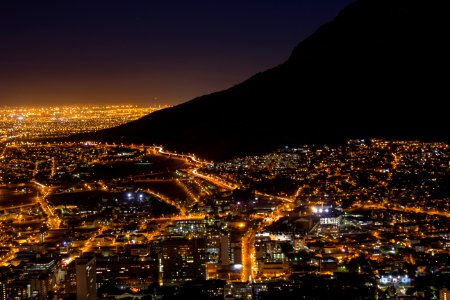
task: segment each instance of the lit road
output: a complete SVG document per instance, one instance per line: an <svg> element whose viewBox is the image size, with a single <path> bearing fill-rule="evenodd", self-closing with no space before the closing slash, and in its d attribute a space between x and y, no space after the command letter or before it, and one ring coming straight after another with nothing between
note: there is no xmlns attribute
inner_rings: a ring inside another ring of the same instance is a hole
<svg viewBox="0 0 450 300"><path fill-rule="evenodd" d="M255 236L257 231L253 228L249 228L249 229L246 233L242 238L242 262L243 267L241 275L241 281L244 282L250 281L255 278L256 274L256 270L255 241Z"/></svg>
<svg viewBox="0 0 450 300"><path fill-rule="evenodd" d="M11 250L6 254L5 255L0 261L0 265L3 266L7 267L10 266L10 261L16 257L16 252L20 251L19 250L18 248L11 248Z"/></svg>
<svg viewBox="0 0 450 300"><path fill-rule="evenodd" d="M7 149L7 146L3 147L3 148L0 155L0 159L1 159L5 158L5 154Z"/></svg>
<svg viewBox="0 0 450 300"><path fill-rule="evenodd" d="M208 181L212 183L217 186L227 189L233 190L237 188L238 186L233 184L229 184L220 179L219 179L215 177L209 176L199 173L197 169L192 169L194 170L190 170L189 173L193 174L193 175Z"/></svg>
<svg viewBox="0 0 450 300"><path fill-rule="evenodd" d="M177 179L176 180L177 185L181 187L185 192L194 202L198 202L200 201L198 197L195 196L192 192L181 180Z"/></svg>
<svg viewBox="0 0 450 300"><path fill-rule="evenodd" d="M186 208L177 203L171 199L165 196L154 192L149 189L146 189L145 192L154 196L160 199L166 203L175 207L180 211L180 215L185 216L186 214Z"/></svg>
<svg viewBox="0 0 450 300"><path fill-rule="evenodd" d="M166 151L160 146L156 146L155 149L161 154L171 156L175 156L177 157L190 159L192 162L203 165L207 165L212 164L205 161L201 160L200 160L194 155L180 154L172 152Z"/></svg>
<svg viewBox="0 0 450 300"><path fill-rule="evenodd" d="M20 208L28 207L29 206L33 206L37 204L39 202L33 202L29 203L17 205L5 206L0 206L0 209L3 210L12 210Z"/></svg>
<svg viewBox="0 0 450 300"><path fill-rule="evenodd" d="M444 217L450 218L450 213L448 213L444 211L438 211L435 209L425 210L422 208L406 207L402 208L394 207L389 207L379 204L372 204L368 205L356 205L352 207L351 207L346 211L351 211L357 209L381 209L392 210L401 212L418 213L426 214L431 215L438 215Z"/></svg>
<svg viewBox="0 0 450 300"><path fill-rule="evenodd" d="M255 194L261 196L263 196L271 198L282 201L291 203L294 202L294 199L285 197L277 196L265 193L260 193L262 192L255 191Z"/></svg>
<svg viewBox="0 0 450 300"><path fill-rule="evenodd" d="M242 257L243 267L241 275L241 281L245 282L257 279L256 251L255 246L255 237L256 233L263 231L265 227L269 226L284 216L288 211L284 203L280 203L274 211L266 214L264 218L260 220L256 226L249 228L245 234L242 239ZM290 207L291 210L293 207Z"/></svg>
<svg viewBox="0 0 450 300"><path fill-rule="evenodd" d="M101 232L104 230L108 229L108 227L104 225L102 225L98 230L91 233L87 241L81 249L80 248L81 254L91 251L92 247L92 242L91 242L99 232ZM72 254L69 258L63 261L63 265L67 266L68 265L79 256Z"/></svg>
<svg viewBox="0 0 450 300"><path fill-rule="evenodd" d="M46 186L38 182L33 180L32 183L36 184L40 189L40 191L41 195L36 196L38 202L46 215L47 215L47 225L48 223L50 229L55 229L59 228L61 221L58 216L54 213L52 208L48 203L46 199L46 198L50 192L49 190L51 187Z"/></svg>
<svg viewBox="0 0 450 300"><path fill-rule="evenodd" d="M225 182L223 179L221 179L203 174L199 173L197 168L193 169L188 171L188 172L193 175L208 181L219 187L231 190L238 188L238 185L230 183ZM163 147L157 146L154 149L159 153L164 155L173 156L181 158L188 159L192 162L198 165L198 164L203 165L210 165L211 163L200 160L194 155L179 154L171 152L169 152L163 149Z"/></svg>

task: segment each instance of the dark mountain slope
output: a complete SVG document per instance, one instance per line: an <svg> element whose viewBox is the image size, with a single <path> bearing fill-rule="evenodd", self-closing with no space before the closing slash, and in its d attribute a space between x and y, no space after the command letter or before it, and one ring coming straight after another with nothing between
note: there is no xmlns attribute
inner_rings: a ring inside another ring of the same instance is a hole
<svg viewBox="0 0 450 300"><path fill-rule="evenodd" d="M364 138L375 137L393 139L448 140L447 118L448 86L448 16L444 15L444 1L362 0L349 5L331 22L321 27L312 35L296 47L288 60L279 66L254 76L246 81L227 90L200 97L180 105L153 113L138 120L112 129L104 130L77 138L130 143L162 144L171 149L186 152L193 152L207 158L224 159L249 153L260 153L286 144L291 145L307 143L335 143L351 138Z"/></svg>

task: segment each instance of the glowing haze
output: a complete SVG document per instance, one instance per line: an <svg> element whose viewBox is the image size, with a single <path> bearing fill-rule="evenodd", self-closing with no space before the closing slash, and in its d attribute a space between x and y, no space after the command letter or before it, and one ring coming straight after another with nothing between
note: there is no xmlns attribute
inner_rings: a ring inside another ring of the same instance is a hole
<svg viewBox="0 0 450 300"><path fill-rule="evenodd" d="M0 8L0 105L46 105L83 103L100 104L177 104L201 95L227 88L258 72L263 71L280 63L287 59L292 49L320 25L332 19L351 0L308 0L286 1L271 0L253 1L152 1L136 0L126 1L110 0L88 1L47 1L3 1Z"/></svg>

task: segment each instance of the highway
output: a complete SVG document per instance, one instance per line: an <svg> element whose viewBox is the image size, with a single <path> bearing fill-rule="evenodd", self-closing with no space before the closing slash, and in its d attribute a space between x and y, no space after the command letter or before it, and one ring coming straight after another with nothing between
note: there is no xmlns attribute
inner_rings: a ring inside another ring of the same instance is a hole
<svg viewBox="0 0 450 300"><path fill-rule="evenodd" d="M434 209L427 210L421 209L423 208L406 207L402 208L396 207L389 207L379 204L371 204L369 205L357 205L353 206L346 210L347 211L352 211L358 209L381 209L392 210L401 212L418 213L426 214L431 215L438 215L443 217L450 218L450 213L447 213L443 211L438 211Z"/></svg>
<svg viewBox="0 0 450 300"><path fill-rule="evenodd" d="M271 198L285 202L293 203L294 201L294 199L285 197L277 196L265 193L260 193L262 192L255 191L255 195L267 197Z"/></svg>
<svg viewBox="0 0 450 300"><path fill-rule="evenodd" d="M164 151L163 147L159 146L155 146L154 149L156 149L158 153L170 156L173 156L181 158L185 158L189 159L194 163L196 163L202 165L208 165L212 164L212 163L201 160L200 160L192 154L193 155L183 154L179 154L174 152Z"/></svg>
<svg viewBox="0 0 450 300"><path fill-rule="evenodd" d="M227 183L220 179L210 176L202 174L198 172L198 169L192 169L194 170L189 170L189 173L193 175L208 181L214 184L215 185L226 189L233 190L237 188L238 188L238 186L234 184L231 184Z"/></svg>

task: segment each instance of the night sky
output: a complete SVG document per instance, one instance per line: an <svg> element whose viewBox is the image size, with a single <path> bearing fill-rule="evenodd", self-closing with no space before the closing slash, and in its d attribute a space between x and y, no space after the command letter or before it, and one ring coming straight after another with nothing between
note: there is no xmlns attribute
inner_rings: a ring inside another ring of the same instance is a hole
<svg viewBox="0 0 450 300"><path fill-rule="evenodd" d="M93 104L177 104L201 95L227 88L244 80L256 73L275 66L288 58L292 49L322 24L332 19L351 0L300 0L294 1L272 0L213 0L207 1L165 0L161 1L147 0L66 0L11 0L0 2L0 105L43 105L88 103Z"/></svg>

